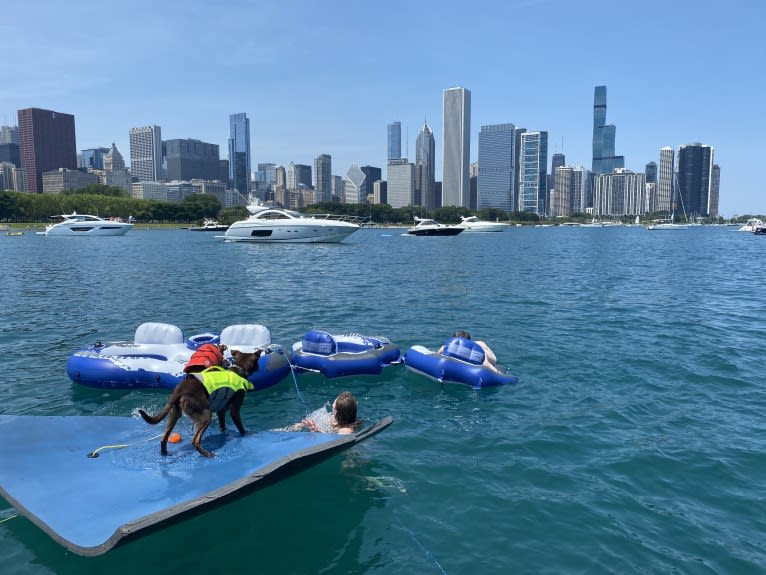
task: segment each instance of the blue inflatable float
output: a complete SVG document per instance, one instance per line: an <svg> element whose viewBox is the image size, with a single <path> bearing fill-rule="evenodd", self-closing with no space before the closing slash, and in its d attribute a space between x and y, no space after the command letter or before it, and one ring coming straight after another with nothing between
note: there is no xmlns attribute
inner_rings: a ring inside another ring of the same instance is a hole
<svg viewBox="0 0 766 575"><path fill-rule="evenodd" d="M498 372L483 366L485 355L483 349L474 341L459 337L452 337L445 344L443 353L434 352L420 345L413 346L404 354L403 361L409 370L429 378L440 383L461 383L477 388L503 385L517 383L519 379L513 375L502 372Z"/></svg>
<svg viewBox="0 0 766 575"><path fill-rule="evenodd" d="M172 447L171 456L162 457L159 452L157 437L141 419L128 417L0 415L0 495L21 514L67 549L84 556L102 555L127 538L134 538L180 518L232 500L291 473L297 472L373 436L392 423L391 417L386 417L355 433L340 435L326 433L259 431L240 436L236 431L209 432L202 441L215 448L216 458L202 458L190 444L191 430L181 430L186 437ZM209 540L196 542L218 548L226 547L226 529L237 529L248 524L252 519L243 515L242 524L210 529ZM265 525L270 518L262 517Z"/></svg>
<svg viewBox="0 0 766 575"><path fill-rule="evenodd" d="M357 375L379 375L384 367L401 362L401 355L399 347L386 338L378 336L366 336L358 334L333 335L323 331L311 330L306 333L301 341L294 343L291 355L291 361L298 370L318 372L329 378Z"/></svg>
<svg viewBox="0 0 766 575"><path fill-rule="evenodd" d="M204 343L220 343L228 346L227 358L233 348L246 353L260 348L265 350L259 361L259 369L251 375L250 380L256 390L270 387L285 378L290 372L290 361L282 348L271 344L270 332L265 326L257 324L238 324L227 326L220 334L212 332L199 334L185 340L181 328L171 324L150 322L139 325L133 342L97 343L83 347L70 356L67 362L66 371L70 379L76 383L97 388L122 389L147 388L174 388L184 377L184 367L195 350Z"/></svg>

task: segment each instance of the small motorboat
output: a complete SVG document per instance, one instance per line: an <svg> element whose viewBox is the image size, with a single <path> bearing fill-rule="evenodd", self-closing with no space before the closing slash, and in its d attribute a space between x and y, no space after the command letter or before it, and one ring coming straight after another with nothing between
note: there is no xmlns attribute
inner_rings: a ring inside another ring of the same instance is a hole
<svg viewBox="0 0 766 575"><path fill-rule="evenodd" d="M235 222L228 228L223 236L217 236L228 242L298 243L338 243L359 229L360 225L351 220L352 216L337 216L329 214L308 216L298 212L278 207L265 206L259 201L252 199L247 208L251 215L246 219Z"/></svg>
<svg viewBox="0 0 766 575"><path fill-rule="evenodd" d="M477 388L496 386L517 383L519 378L513 375L491 369L483 366L485 355L484 351L478 343L462 337L452 337L446 341L443 353L434 352L423 346L417 345L410 348L403 357L403 362L410 371L420 374L440 383L461 383Z"/></svg>
<svg viewBox="0 0 766 575"><path fill-rule="evenodd" d="M117 389L152 388L173 389L185 376L183 369L196 349L204 343L221 343L228 347L225 357L229 358L233 348L246 353L261 349L265 349L259 361L259 369L248 378L257 390L276 384L289 374L291 370L289 358L281 347L272 345L269 329L259 324L239 324L227 326L219 334L215 332L204 332L185 339L180 328L172 324L148 322L138 326L133 342L96 343L81 348L69 357L66 367L67 374L73 382L91 387Z"/></svg>
<svg viewBox="0 0 766 575"><path fill-rule="evenodd" d="M461 216L461 222L458 226L463 228L467 232L501 232L509 228L509 224L505 222L492 222L479 219L477 216L468 216L470 217Z"/></svg>
<svg viewBox="0 0 766 575"><path fill-rule="evenodd" d="M202 226L195 226L187 228L191 231L210 231L214 232L219 231L226 231L229 226L224 224L221 224L216 220L205 218Z"/></svg>
<svg viewBox="0 0 766 575"><path fill-rule="evenodd" d="M80 214L74 212L71 214L64 214L57 216L53 216L57 221L47 226L44 232L36 232L40 235L51 236L63 236L76 237L85 236L120 236L125 234L131 230L133 226L133 222L125 222L118 218L105 219L94 215Z"/></svg>
<svg viewBox="0 0 766 575"><path fill-rule="evenodd" d="M453 226L439 223L432 219L415 217L416 226L408 229L406 234L416 236L453 236L463 232L465 228L458 226Z"/></svg>
<svg viewBox="0 0 766 575"><path fill-rule="evenodd" d="M379 375L384 367L400 363L401 356L399 347L386 338L379 336L368 336L357 334L334 335L318 330L310 330L304 335L302 340L294 344L291 355L291 361L298 371L309 371L322 373L325 377L330 378L354 375Z"/></svg>

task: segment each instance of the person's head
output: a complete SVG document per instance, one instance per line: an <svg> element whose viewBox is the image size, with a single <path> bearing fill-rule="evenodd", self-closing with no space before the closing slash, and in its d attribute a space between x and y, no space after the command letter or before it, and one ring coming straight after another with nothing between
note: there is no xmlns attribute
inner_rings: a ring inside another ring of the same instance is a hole
<svg viewBox="0 0 766 575"><path fill-rule="evenodd" d="M353 425L357 420L357 402L352 393L348 391L345 391L339 394L333 403L333 414L338 424L342 426Z"/></svg>
<svg viewBox="0 0 766 575"><path fill-rule="evenodd" d="M453 335L453 337L459 337L471 340L471 337L469 333L465 331L456 331Z"/></svg>

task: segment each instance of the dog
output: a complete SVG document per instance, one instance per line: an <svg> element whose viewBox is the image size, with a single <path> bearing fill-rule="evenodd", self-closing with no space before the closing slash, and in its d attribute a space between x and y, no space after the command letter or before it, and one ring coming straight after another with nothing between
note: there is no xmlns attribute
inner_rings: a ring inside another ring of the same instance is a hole
<svg viewBox="0 0 766 575"><path fill-rule="evenodd" d="M189 373L172 391L165 406L158 414L152 416L139 409L140 416L148 423L154 425L169 416L160 445L161 455L168 455L167 444L170 434L181 415L185 413L192 421L195 429L191 443L202 456L210 458L215 455L201 446L201 438L212 421L213 412L217 413L220 431L224 431L226 410L230 411L232 419L240 434L244 435L246 431L241 420L240 410L244 402L246 391L253 389L253 384L246 379L259 368L259 360L263 350L258 350L252 353L244 353L237 350L231 350L234 361L228 371L217 365L197 373Z"/></svg>

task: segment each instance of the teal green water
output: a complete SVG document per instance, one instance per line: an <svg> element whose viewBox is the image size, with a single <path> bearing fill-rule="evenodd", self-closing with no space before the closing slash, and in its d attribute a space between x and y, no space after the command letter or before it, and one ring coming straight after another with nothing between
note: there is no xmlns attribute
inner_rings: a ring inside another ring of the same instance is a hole
<svg viewBox="0 0 766 575"><path fill-rule="evenodd" d="M66 359L78 346L98 340L131 339L138 323L155 320L177 324L189 335L235 323L262 323L270 328L273 341L290 347L309 328L387 336L405 350L416 343L435 348L456 328L490 342L501 363L522 379L516 386L479 390L460 385L442 387L397 365L380 376L326 380L317 375L301 376L296 384L312 410L347 388L356 393L365 420L392 414L395 423L378 436L319 465L220 507L134 540L98 558L83 558L66 551L0 499L0 552L0 572L5 574L170 573L192 572L302 574L325 573L445 574L574 573L759 573L766 571L766 403L764 379L766 296L759 273L766 251L766 239L721 226L657 233L631 228L514 228L500 234L464 234L448 238L406 238L400 230L361 230L339 245L246 245L221 243L206 233L135 230L123 238L49 238L33 235L0 238L3 301L0 310L0 340L9 374L0 386L0 414L129 415L138 407L157 409L166 397L163 391L103 391L72 385L64 371ZM247 398L244 419L250 429L268 429L296 421L306 413L291 378Z"/></svg>

